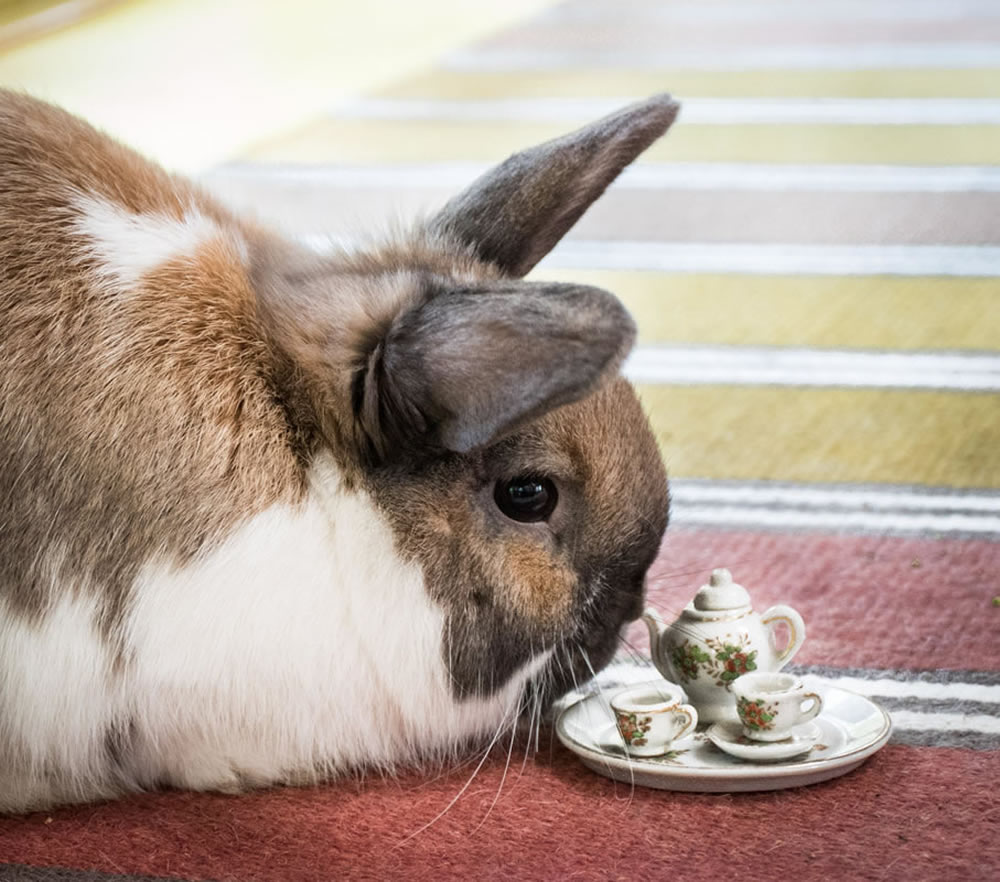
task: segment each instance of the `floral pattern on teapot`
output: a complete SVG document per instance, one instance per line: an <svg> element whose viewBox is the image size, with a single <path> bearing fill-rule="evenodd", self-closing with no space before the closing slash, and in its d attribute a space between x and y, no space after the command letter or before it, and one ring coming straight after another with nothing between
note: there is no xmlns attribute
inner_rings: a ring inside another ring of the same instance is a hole
<svg viewBox="0 0 1000 882"><path fill-rule="evenodd" d="M728 634L721 639L708 638L704 642L710 651L706 652L702 647L695 643L685 640L671 650L671 659L682 683L687 683L699 677L702 671L710 678L714 678L716 685L725 686L743 674L757 670L757 649L747 649L750 642L749 634L744 633L735 636Z"/></svg>

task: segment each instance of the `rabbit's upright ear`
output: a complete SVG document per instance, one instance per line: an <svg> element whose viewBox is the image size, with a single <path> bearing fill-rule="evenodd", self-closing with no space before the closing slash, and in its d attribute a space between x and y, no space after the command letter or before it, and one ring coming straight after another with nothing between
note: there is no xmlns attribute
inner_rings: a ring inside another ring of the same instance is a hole
<svg viewBox="0 0 1000 882"><path fill-rule="evenodd" d="M400 452L419 452L423 449L464 452L492 442L551 409L586 396L619 367L635 339L635 324L615 296L596 288L564 284L511 282L439 292L396 318L355 380L355 415L370 443L374 459L384 462Z"/></svg>
<svg viewBox="0 0 1000 882"><path fill-rule="evenodd" d="M430 230L450 236L473 248L479 257L494 264L511 277L522 277L555 245L622 170L669 128L678 113L679 104L666 94L633 105L570 134L516 154L472 184L469 189L450 201L428 225Z"/></svg>

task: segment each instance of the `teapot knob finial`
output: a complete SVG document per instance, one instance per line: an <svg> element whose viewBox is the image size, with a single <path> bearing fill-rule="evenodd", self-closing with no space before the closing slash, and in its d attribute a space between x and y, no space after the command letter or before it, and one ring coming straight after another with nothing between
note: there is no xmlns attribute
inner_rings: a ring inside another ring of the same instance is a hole
<svg viewBox="0 0 1000 882"><path fill-rule="evenodd" d="M730 571L725 568L716 568L711 573L709 584L713 587L715 587L732 584L733 579Z"/></svg>
<svg viewBox="0 0 1000 882"><path fill-rule="evenodd" d="M701 611L708 611L731 610L744 607L749 607L750 599L746 591L742 586L735 583L729 570L724 567L712 570L709 583L701 587L696 594L692 602L694 609Z"/></svg>

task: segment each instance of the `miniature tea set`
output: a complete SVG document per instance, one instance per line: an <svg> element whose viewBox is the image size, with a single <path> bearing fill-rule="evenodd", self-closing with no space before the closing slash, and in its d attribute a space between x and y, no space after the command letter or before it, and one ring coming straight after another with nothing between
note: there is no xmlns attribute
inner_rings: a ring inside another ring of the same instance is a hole
<svg viewBox="0 0 1000 882"><path fill-rule="evenodd" d="M556 725L557 736L591 769L615 779L663 789L715 792L777 789L823 781L851 771L887 742L892 724L887 713L865 697L781 670L802 646L807 632L800 613L781 603L758 614L753 608L748 593L726 569L716 569L675 621L668 625L652 607L642 615L649 630L652 662L664 679L593 694L564 709ZM783 645L779 642L781 628L788 629Z"/></svg>

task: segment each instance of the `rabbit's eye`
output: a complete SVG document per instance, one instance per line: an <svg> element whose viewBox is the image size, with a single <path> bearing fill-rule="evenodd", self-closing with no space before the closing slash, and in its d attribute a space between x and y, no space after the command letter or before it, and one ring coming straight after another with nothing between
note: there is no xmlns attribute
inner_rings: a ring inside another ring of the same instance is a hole
<svg viewBox="0 0 1000 882"><path fill-rule="evenodd" d="M536 522L546 520L554 510L558 499L558 493L554 483L546 478L521 477L510 480L498 481L494 490L494 498L498 507L504 515L518 522Z"/></svg>

